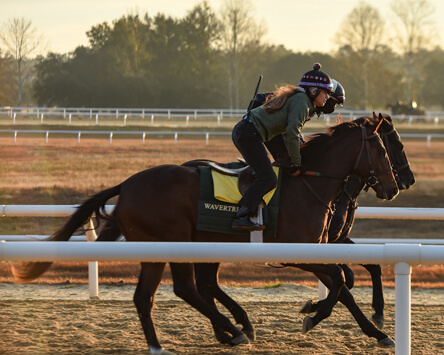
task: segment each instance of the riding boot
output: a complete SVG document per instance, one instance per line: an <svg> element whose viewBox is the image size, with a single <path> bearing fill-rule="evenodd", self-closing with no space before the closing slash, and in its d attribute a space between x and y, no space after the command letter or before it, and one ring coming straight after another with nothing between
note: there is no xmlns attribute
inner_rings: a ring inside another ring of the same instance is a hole
<svg viewBox="0 0 444 355"><path fill-rule="evenodd" d="M252 231L263 230L264 226L251 221L250 217L252 216L252 212L247 207L243 206L241 206L238 211L232 224L233 229L242 231L243 230Z"/></svg>

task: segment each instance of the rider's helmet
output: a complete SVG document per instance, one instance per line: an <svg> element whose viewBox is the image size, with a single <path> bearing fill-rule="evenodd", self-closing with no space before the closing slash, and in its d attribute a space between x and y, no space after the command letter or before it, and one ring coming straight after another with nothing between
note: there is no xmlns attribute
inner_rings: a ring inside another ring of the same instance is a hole
<svg viewBox="0 0 444 355"><path fill-rule="evenodd" d="M328 114L332 113L335 109L335 107L338 103L341 107L344 104L345 100L345 91L343 87L339 82L334 79L332 79L333 86L333 90L330 94L330 96L323 107L321 107L321 112Z"/></svg>
<svg viewBox="0 0 444 355"><path fill-rule="evenodd" d="M333 92L333 83L328 74L321 71L321 64L315 63L313 66L313 70L307 71L303 76L300 81L299 86L304 88L307 94L308 94L313 102L322 90L326 90L330 93ZM313 88L317 88L317 90L313 90Z"/></svg>

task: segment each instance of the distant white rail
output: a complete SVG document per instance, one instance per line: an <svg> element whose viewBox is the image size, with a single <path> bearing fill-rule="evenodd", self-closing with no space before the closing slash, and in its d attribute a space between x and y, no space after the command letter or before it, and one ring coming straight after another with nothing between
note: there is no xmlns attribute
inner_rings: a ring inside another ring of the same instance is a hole
<svg viewBox="0 0 444 355"><path fill-rule="evenodd" d="M149 136L154 137L172 137L177 145L179 136L183 137L200 136L204 136L207 144L209 144L209 140L211 136L227 137L231 137L231 131L158 131L154 130L136 131L110 131L88 130L32 130L10 129L0 129L0 135L6 135L10 134L13 135L14 142L17 142L17 138L21 137L25 138L31 136L40 135L45 136L46 143L48 143L50 137L65 136L69 135L77 137L78 144L84 136L104 136L109 138L110 145L112 144L114 136L124 137L130 139L134 139L138 137L144 143ZM400 133L401 138L417 139L421 139L426 141L427 146L431 146L432 139L437 140L444 140L444 134L436 133ZM303 136L309 136L315 132L305 132Z"/></svg>

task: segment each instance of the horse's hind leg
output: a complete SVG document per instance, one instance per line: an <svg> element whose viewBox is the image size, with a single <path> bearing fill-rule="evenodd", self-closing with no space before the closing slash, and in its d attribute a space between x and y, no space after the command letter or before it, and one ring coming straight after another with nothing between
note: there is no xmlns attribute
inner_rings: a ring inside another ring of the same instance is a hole
<svg viewBox="0 0 444 355"><path fill-rule="evenodd" d="M193 264L184 264L170 263L173 280L174 291L177 296L181 298L196 309L210 320L214 329L221 329L225 332L230 335L229 341L230 345L248 344L249 341L245 334L232 324L228 318L227 318L218 311L214 304L209 303L198 293L194 279L194 275Z"/></svg>
<svg viewBox="0 0 444 355"><path fill-rule="evenodd" d="M141 263L142 267L135 293L133 298L150 351L153 354L169 354L163 350L156 335L154 323L152 317L152 311L154 303L154 299L155 293L160 283L165 265L165 263Z"/></svg>
<svg viewBox="0 0 444 355"><path fill-rule="evenodd" d="M214 300L215 297L233 316L237 324L241 324L243 326L242 331L251 340L255 340L255 332L251 323L245 310L221 289L218 284L218 273L219 263L196 263L195 268L196 284L199 294L208 302L216 307ZM223 330L214 328L217 340L223 343L227 342L227 335Z"/></svg>

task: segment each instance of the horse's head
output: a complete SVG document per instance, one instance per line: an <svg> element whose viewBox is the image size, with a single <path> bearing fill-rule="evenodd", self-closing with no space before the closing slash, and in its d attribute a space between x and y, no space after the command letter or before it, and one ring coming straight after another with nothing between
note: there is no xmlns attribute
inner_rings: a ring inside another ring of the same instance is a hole
<svg viewBox="0 0 444 355"><path fill-rule="evenodd" d="M410 188L415 183L415 179L413 173L410 168L410 165L408 161L404 150L404 146L398 133L393 124L391 117L386 114L382 114L376 115L373 111L373 121L376 123L382 120L382 123L378 131L382 139L392 165L392 168L399 190L404 190Z"/></svg>
<svg viewBox="0 0 444 355"><path fill-rule="evenodd" d="M384 121L382 116L372 120L365 119L361 121L362 142L359 154L353 169L355 174L367 179L367 184L374 189L378 198L390 200L397 196L399 191L397 185L396 180L392 172L391 163L379 134L378 134Z"/></svg>

